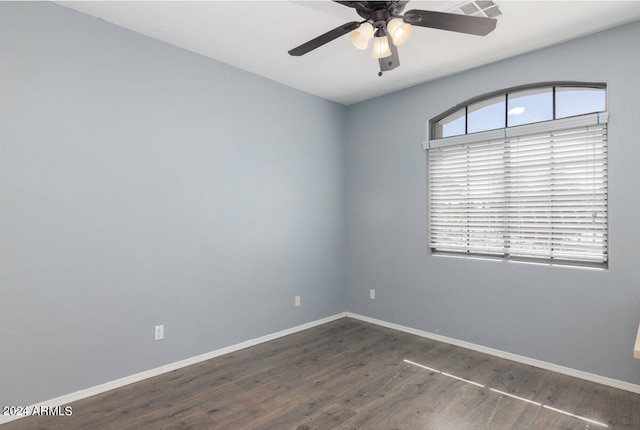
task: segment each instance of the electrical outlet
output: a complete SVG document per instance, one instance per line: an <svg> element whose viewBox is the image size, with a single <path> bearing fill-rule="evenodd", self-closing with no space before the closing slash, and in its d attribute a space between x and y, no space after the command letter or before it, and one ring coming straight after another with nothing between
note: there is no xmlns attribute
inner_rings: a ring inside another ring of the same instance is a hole
<svg viewBox="0 0 640 430"><path fill-rule="evenodd" d="M370 299L373 300L375 299L375 291L374 289L370 289Z"/></svg>
<svg viewBox="0 0 640 430"><path fill-rule="evenodd" d="M300 296L295 296L294 301L294 305L297 307L299 307L301 303L300 298Z"/></svg>
<svg viewBox="0 0 640 430"><path fill-rule="evenodd" d="M164 339L164 325L156 325L155 328L154 340L160 340Z"/></svg>

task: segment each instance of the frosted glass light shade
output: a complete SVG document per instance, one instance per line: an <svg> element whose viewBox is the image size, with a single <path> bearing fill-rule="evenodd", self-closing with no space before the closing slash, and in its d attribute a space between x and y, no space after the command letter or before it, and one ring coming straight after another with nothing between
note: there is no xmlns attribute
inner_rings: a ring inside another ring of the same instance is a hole
<svg viewBox="0 0 640 430"><path fill-rule="evenodd" d="M373 35L374 29L371 23L365 22L357 29L350 32L350 39L353 45L357 48L363 50L367 48L369 41Z"/></svg>
<svg viewBox="0 0 640 430"><path fill-rule="evenodd" d="M411 24L404 23L401 19L395 18L388 22L387 27L389 34L392 38L394 45L399 46L405 43L409 38L411 34L412 28Z"/></svg>
<svg viewBox="0 0 640 430"><path fill-rule="evenodd" d="M377 59L384 58L388 57L392 55L389 45L388 39L386 35L381 37L375 37L373 44L372 57Z"/></svg>

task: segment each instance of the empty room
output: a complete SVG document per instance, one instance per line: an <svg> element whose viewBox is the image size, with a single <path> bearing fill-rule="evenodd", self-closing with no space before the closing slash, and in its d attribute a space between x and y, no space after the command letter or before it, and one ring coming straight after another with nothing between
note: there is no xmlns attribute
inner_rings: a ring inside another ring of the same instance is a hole
<svg viewBox="0 0 640 430"><path fill-rule="evenodd" d="M640 405L640 139L637 131L640 96L640 1L269 1L130 2L124 1L0 2L0 429L452 429L640 429Z"/></svg>

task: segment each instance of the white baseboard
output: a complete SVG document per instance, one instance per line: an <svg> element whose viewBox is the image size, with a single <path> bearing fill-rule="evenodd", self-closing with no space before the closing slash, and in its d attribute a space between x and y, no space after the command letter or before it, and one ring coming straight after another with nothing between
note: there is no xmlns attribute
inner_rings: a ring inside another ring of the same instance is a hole
<svg viewBox="0 0 640 430"><path fill-rule="evenodd" d="M29 405L28 410L32 410L35 408L65 406L82 399L156 376L191 365L195 364L230 353L266 342L330 322L347 316L346 312L327 317L291 328L236 344L203 354L142 372L62 396L30 406ZM0 425L10 422L23 417L24 416L16 416L0 415Z"/></svg>
<svg viewBox="0 0 640 430"><path fill-rule="evenodd" d="M274 333L226 347L200 355L152 369L62 396L30 406L29 410L35 408L64 406L82 399L156 376L194 364L292 334L345 317L356 319L377 325L480 352L563 374L598 383L631 392L640 394L640 385L635 384L581 371L483 346L404 326L349 312L345 312ZM0 425L23 417L16 416L0 415Z"/></svg>
<svg viewBox="0 0 640 430"><path fill-rule="evenodd" d="M347 312L347 317L404 332L426 338L446 343L502 358L548 370L627 391L640 394L640 385L635 384L582 371L527 357L479 345L420 330L376 319L353 313Z"/></svg>

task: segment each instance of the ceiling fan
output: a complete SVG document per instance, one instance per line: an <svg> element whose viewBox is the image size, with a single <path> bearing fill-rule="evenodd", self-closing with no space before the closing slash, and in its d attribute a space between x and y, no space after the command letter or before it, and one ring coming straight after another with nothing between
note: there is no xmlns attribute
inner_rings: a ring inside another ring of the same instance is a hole
<svg viewBox="0 0 640 430"><path fill-rule="evenodd" d="M332 0L337 3L353 8L365 20L349 22L325 33L292 49L288 53L293 56L301 56L339 37L349 33L352 44L358 49L366 49L371 38L373 38L373 44L372 57L378 59L380 68L379 77L385 71L392 70L400 65L397 47L408 40L413 26L425 27L475 35L485 36L496 28L496 19L481 17L415 9L401 14L409 0L367 1L344 1Z"/></svg>

